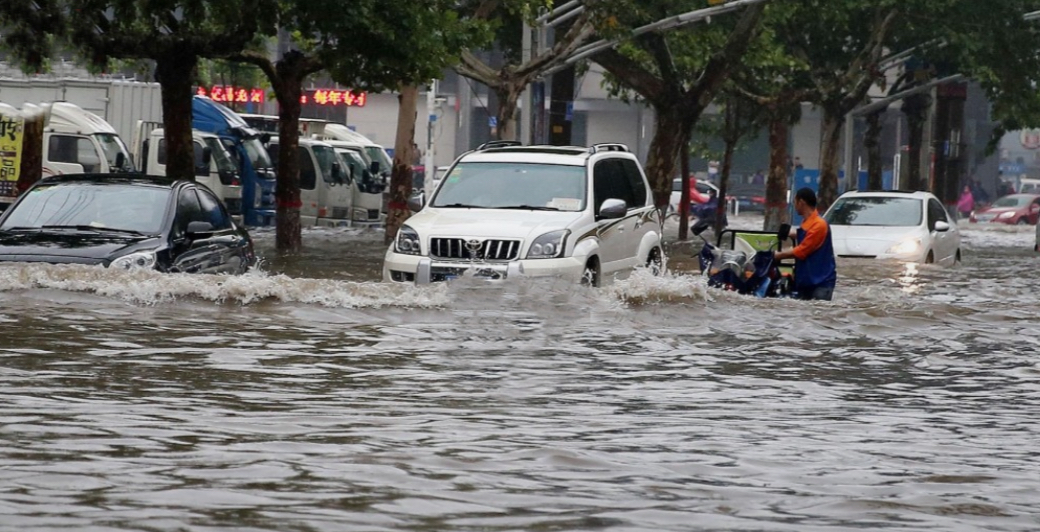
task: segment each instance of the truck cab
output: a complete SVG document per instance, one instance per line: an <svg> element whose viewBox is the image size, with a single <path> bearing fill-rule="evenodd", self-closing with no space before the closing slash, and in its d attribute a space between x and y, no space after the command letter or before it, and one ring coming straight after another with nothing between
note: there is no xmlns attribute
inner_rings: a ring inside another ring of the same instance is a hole
<svg viewBox="0 0 1040 532"><path fill-rule="evenodd" d="M264 226L273 225L275 220L275 167L263 145L271 135L252 128L238 115L230 109L203 96L194 96L192 108L194 129L217 135L230 154L240 173L242 185L242 213L245 224L249 226Z"/></svg>
<svg viewBox="0 0 1040 532"><path fill-rule="evenodd" d="M301 201L301 226L327 226L338 227L351 225L351 212L354 202L353 185L350 173L332 146L326 143L310 139L300 139L298 147ZM277 161L279 146L278 137L271 137L267 149L272 160Z"/></svg>
<svg viewBox="0 0 1040 532"><path fill-rule="evenodd" d="M214 194L222 200L230 215L242 215L242 190L240 174L231 156L219 138L215 134L192 130L195 174L196 181L208 187ZM134 148L136 158L141 161L142 170L146 175L166 176L167 152L163 129L155 123L147 122L139 122L135 133Z"/></svg>
<svg viewBox="0 0 1040 532"><path fill-rule="evenodd" d="M372 172L374 167L363 149L338 141L331 140L326 142L332 146L343 161L344 166L350 173L354 195L352 218L354 224L363 225L373 225L385 222L384 193L387 186L383 178Z"/></svg>
<svg viewBox="0 0 1040 532"><path fill-rule="evenodd" d="M43 149L43 176L79 173L131 173L136 171L134 163L126 146L113 127L102 118L71 103L65 102L54 102L50 107L44 130Z"/></svg>

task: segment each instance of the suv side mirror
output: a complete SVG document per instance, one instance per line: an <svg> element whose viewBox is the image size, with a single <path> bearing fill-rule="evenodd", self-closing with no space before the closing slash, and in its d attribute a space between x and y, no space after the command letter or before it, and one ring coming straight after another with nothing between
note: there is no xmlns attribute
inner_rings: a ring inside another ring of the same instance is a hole
<svg viewBox="0 0 1040 532"><path fill-rule="evenodd" d="M601 205L599 211L598 219L616 219L623 218L627 213L628 208L626 202L623 200L611 198L604 201Z"/></svg>
<svg viewBox="0 0 1040 532"><path fill-rule="evenodd" d="M410 211L414 212L418 212L424 207L425 203L425 199L424 194L420 193L412 196L407 200L407 205Z"/></svg>

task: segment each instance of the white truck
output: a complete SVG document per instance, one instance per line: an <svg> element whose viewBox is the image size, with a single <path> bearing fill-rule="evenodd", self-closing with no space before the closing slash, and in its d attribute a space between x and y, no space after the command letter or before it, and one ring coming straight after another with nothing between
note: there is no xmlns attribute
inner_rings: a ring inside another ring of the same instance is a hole
<svg viewBox="0 0 1040 532"><path fill-rule="evenodd" d="M324 226L339 227L351 225L351 212L354 202L354 197L351 177L343 162L330 144L312 139L301 138L298 145L301 203L301 226ZM277 167L279 144L278 137L272 137L267 148L272 160Z"/></svg>
<svg viewBox="0 0 1040 532"><path fill-rule="evenodd" d="M43 176L77 173L106 173L135 172L135 165L125 144L111 125L99 116L69 102L56 102L43 105L47 117L44 129L43 150Z"/></svg>
<svg viewBox="0 0 1040 532"><path fill-rule="evenodd" d="M242 206L242 191L241 180L238 169L231 156L217 135L196 130L192 131L196 181L206 186L218 196L232 215L240 215ZM141 171L148 175L166 176L167 152L162 123L139 121L133 139L134 155L141 165Z"/></svg>

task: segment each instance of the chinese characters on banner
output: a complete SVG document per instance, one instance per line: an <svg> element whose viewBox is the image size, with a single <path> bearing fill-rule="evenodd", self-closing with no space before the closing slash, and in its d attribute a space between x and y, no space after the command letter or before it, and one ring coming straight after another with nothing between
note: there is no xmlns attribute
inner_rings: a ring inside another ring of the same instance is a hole
<svg viewBox="0 0 1040 532"><path fill-rule="evenodd" d="M367 93L363 92L358 93L350 90L328 89L313 89L304 91L305 93L301 98L301 104L311 104L334 107L340 106L351 107L364 107L367 102ZM229 103L246 103L263 104L266 99L265 89L254 88L250 89L232 86L214 86L209 88L203 87L197 88L196 94L210 97L214 102Z"/></svg>
<svg viewBox="0 0 1040 532"><path fill-rule="evenodd" d="M0 116L0 198L7 200L17 196L17 184L21 162L22 142L24 121L21 116L8 114Z"/></svg>
<svg viewBox="0 0 1040 532"><path fill-rule="evenodd" d="M307 91L310 95L302 97L301 102L305 104L310 102L322 106L364 107L367 102L367 93L364 92L358 93L348 90L324 89L317 89L315 90Z"/></svg>
<svg viewBox="0 0 1040 532"><path fill-rule="evenodd" d="M214 86L208 89L204 87L199 87L195 93L201 96L209 96L214 102L229 103L251 103L262 104L265 100L265 90L255 88L249 89L231 86Z"/></svg>

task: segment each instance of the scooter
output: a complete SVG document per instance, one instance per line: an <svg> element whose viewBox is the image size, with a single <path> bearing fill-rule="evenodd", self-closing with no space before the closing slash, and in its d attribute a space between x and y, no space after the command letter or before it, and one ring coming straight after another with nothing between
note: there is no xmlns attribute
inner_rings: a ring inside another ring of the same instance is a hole
<svg viewBox="0 0 1040 532"><path fill-rule="evenodd" d="M774 251L782 249L783 242L790 239L790 226L784 223L778 232L725 230L719 235L715 244L708 241L702 234L707 227L696 227L693 232L703 240L704 244L698 256L701 271L707 278L707 286L759 297L790 297L794 289L794 274L792 265L782 263L774 259ZM722 249L722 242L728 236L730 240L730 249ZM754 241L757 245L752 245L749 240Z"/></svg>

